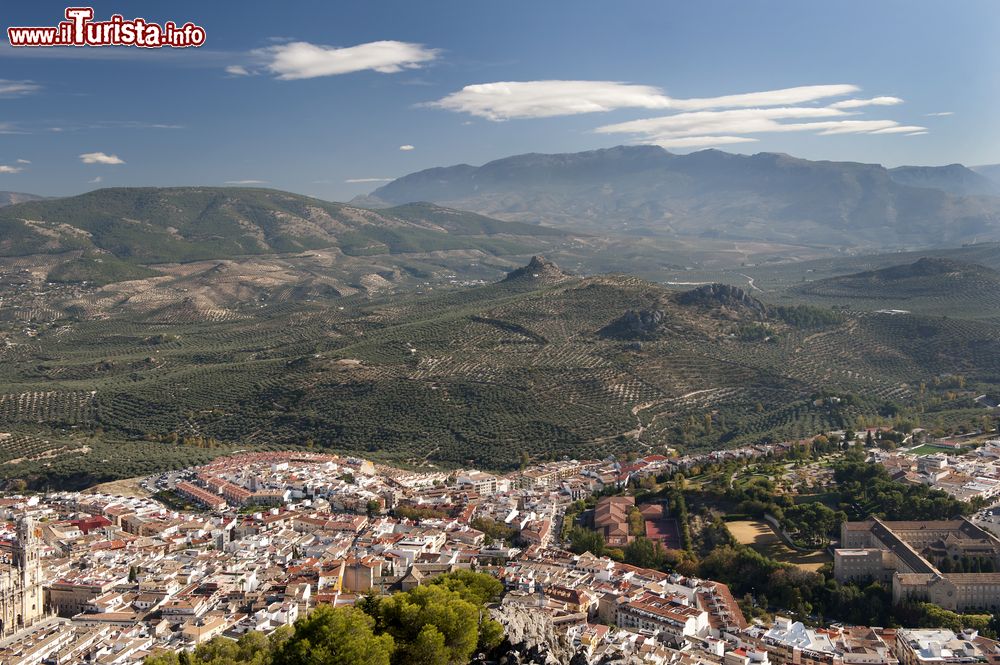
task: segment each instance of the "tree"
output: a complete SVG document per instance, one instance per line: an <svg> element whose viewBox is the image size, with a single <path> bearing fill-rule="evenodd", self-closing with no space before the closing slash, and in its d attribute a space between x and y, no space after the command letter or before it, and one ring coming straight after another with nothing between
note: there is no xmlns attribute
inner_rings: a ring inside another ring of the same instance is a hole
<svg viewBox="0 0 1000 665"><path fill-rule="evenodd" d="M575 553L580 554L587 552L599 557L604 555L606 550L606 544L603 536L598 532L580 527L573 527L570 531L569 535L570 545L570 550Z"/></svg>
<svg viewBox="0 0 1000 665"><path fill-rule="evenodd" d="M450 589L447 583L419 586L408 592L400 593L368 605L376 610L379 629L392 636L399 647L392 659L394 664L405 665L412 663L468 663L475 649L491 649L498 645L502 631L497 631L491 618L483 616L482 606L468 600L464 596L478 598L486 591L466 589L461 592ZM485 642L481 640L480 628L484 624L490 626L488 633L490 639Z"/></svg>
<svg viewBox="0 0 1000 665"><path fill-rule="evenodd" d="M637 537L625 547L624 554L624 558L626 563L643 568L655 569L659 569L663 567L666 561L666 554L662 544L658 541L654 541L644 537Z"/></svg>
<svg viewBox="0 0 1000 665"><path fill-rule="evenodd" d="M362 610L351 607L336 608L323 604L305 617L296 621L294 634L281 645L274 657L273 665L313 665L319 663L326 665L389 665L395 646L393 636L386 634L376 635L374 631L375 621Z"/></svg>
<svg viewBox="0 0 1000 665"><path fill-rule="evenodd" d="M378 501L373 499L368 501L366 505L366 514L371 518L379 515L381 511L381 505Z"/></svg>
<svg viewBox="0 0 1000 665"><path fill-rule="evenodd" d="M503 593L503 584L496 578L491 575L465 570L457 570L450 573L440 575L432 579L430 583L442 586L460 595L463 599L478 605L484 605L497 599Z"/></svg>

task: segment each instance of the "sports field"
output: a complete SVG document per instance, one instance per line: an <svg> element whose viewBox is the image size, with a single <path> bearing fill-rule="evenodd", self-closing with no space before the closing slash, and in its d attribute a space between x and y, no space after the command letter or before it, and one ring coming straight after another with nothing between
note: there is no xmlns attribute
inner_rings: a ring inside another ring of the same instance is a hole
<svg viewBox="0 0 1000 665"><path fill-rule="evenodd" d="M773 530L769 524L762 520L741 520L727 523L727 527L740 544L749 545L758 551L778 561L794 564L806 570L816 570L833 559L824 551L808 552L799 552L788 547Z"/></svg>

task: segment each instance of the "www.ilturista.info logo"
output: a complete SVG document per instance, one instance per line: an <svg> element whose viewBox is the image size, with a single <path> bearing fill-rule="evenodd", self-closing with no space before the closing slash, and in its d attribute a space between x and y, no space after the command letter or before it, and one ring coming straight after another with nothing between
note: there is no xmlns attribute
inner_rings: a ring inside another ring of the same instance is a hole
<svg viewBox="0 0 1000 665"><path fill-rule="evenodd" d="M171 47L175 48L198 47L205 43L206 33L204 28L189 22L179 26L174 21L167 21L162 25L139 18L127 20L120 14L112 15L108 21L93 21L94 11L92 7L70 7L65 10L65 21L60 21L56 27L8 27L7 32L10 45L14 47L95 46L133 46L145 48Z"/></svg>

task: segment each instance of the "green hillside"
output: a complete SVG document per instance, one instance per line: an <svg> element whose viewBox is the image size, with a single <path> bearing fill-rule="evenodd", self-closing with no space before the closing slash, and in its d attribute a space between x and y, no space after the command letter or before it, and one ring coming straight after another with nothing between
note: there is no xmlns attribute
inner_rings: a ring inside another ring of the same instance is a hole
<svg viewBox="0 0 1000 665"><path fill-rule="evenodd" d="M67 322L47 328L32 343L4 349L0 372L0 420L23 432L71 427L82 433L101 430L100 440L150 441L174 451L169 441L209 442L220 448L307 445L357 453L402 464L476 465L503 470L517 466L523 453L534 459L604 456L612 452L710 449L809 436L819 431L904 419L927 426L950 428L974 422L986 414L970 397L997 390L1000 379L1000 330L991 323L934 317L833 313L823 308L773 307L734 287L705 287L682 293L628 276L573 277L537 258L528 269L498 283L436 295L400 295L379 299L344 298L339 306L293 301L214 321L156 316ZM4 470L7 475L39 473L42 462L25 461ZM626 324L632 320L652 326L634 335ZM62 472L72 477L82 467L69 465Z"/></svg>
<svg viewBox="0 0 1000 665"><path fill-rule="evenodd" d="M0 208L0 256L19 256L42 253L58 253L79 249L105 252L127 262L146 264L226 258L238 256L301 252L305 250L336 247L349 256L469 249L494 254L530 253L530 249L516 238L561 234L528 224L513 224L434 206L403 206L397 211L371 211L274 190L241 188L183 187L179 188L122 188L104 189L73 197L23 203Z"/></svg>

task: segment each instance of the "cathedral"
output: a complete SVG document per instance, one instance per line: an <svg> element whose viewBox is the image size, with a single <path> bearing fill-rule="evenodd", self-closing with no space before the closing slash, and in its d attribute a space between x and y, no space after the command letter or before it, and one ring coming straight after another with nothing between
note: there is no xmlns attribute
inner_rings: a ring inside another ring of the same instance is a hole
<svg viewBox="0 0 1000 665"><path fill-rule="evenodd" d="M32 624L44 616L42 574L38 539L35 530L35 522L29 517L23 517L17 523L17 541L13 546L12 555L8 561L0 564L0 637L6 637Z"/></svg>

